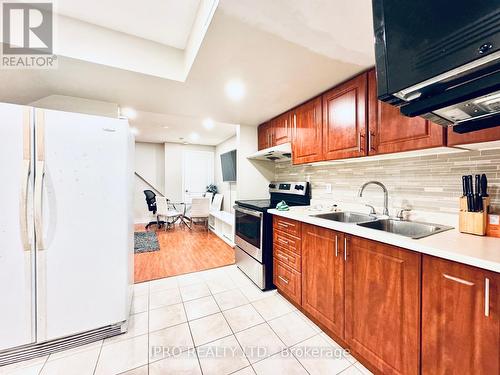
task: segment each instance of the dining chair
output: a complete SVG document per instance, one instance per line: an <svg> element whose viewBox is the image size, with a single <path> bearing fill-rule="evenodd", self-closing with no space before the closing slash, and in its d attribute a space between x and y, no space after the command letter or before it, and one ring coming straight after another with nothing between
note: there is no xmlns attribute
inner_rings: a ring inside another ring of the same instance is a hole
<svg viewBox="0 0 500 375"><path fill-rule="evenodd" d="M187 220L190 222L191 226L188 227L191 229L193 224L201 222L205 224L208 233L208 226L211 198L192 198L191 207L189 211L186 215Z"/></svg>
<svg viewBox="0 0 500 375"><path fill-rule="evenodd" d="M170 204L168 199L164 197L157 197L157 217L160 219L164 219L165 226L165 230L172 228L180 217L182 216L182 213L177 210L173 204Z"/></svg>

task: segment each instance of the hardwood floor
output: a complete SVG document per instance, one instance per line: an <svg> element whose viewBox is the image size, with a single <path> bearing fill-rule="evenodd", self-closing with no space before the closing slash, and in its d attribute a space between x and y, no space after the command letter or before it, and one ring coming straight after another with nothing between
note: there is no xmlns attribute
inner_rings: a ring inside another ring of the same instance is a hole
<svg viewBox="0 0 500 375"><path fill-rule="evenodd" d="M184 226L180 227L177 224L174 229L165 231L161 229L157 231L160 247L159 251L137 254L135 256L134 278L136 283L172 276L214 268L234 264L235 260L234 254L234 250L212 232L207 232L203 226L195 226L190 230ZM145 230L143 224L139 224L134 227L137 232ZM151 227L149 231L157 229L155 227Z"/></svg>

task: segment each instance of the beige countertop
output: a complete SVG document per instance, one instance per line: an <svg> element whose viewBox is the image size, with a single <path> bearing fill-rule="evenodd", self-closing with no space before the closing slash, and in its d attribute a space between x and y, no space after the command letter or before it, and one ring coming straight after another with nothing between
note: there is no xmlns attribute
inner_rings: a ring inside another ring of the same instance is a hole
<svg viewBox="0 0 500 375"><path fill-rule="evenodd" d="M291 207L289 211L279 211L275 209L267 210L272 214L319 226L392 245L430 255L493 271L500 272L500 238L464 234L455 229L450 230L419 239L413 239L378 230L362 227L355 224L338 222L311 216L320 213L309 211L307 207Z"/></svg>

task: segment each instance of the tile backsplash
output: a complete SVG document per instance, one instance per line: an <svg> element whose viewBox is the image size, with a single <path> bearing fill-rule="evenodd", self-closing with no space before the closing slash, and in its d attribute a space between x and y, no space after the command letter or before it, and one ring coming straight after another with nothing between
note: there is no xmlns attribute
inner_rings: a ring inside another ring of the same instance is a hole
<svg viewBox="0 0 500 375"><path fill-rule="evenodd" d="M367 203L374 205L379 213L383 204L383 195L380 188L372 185L366 188L363 198L357 198L357 191L363 183L372 180L381 181L389 190L389 207L391 215L403 207L418 211L457 214L459 209L459 198L462 194L461 175L486 173L488 180L489 188L488 190L493 208L500 209L500 149L493 150L472 151L415 157L374 161L370 160L326 164L293 166L290 162L276 163L276 181L299 180L310 181L312 186L312 198L348 204Z"/></svg>

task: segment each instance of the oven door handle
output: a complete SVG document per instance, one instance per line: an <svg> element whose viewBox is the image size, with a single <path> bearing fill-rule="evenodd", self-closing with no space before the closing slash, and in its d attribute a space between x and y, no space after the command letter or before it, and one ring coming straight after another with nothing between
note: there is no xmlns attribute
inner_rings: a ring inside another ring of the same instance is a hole
<svg viewBox="0 0 500 375"><path fill-rule="evenodd" d="M262 212L257 211L243 208L239 206L236 205L233 207L236 211L247 214L252 216L261 218L263 214Z"/></svg>

